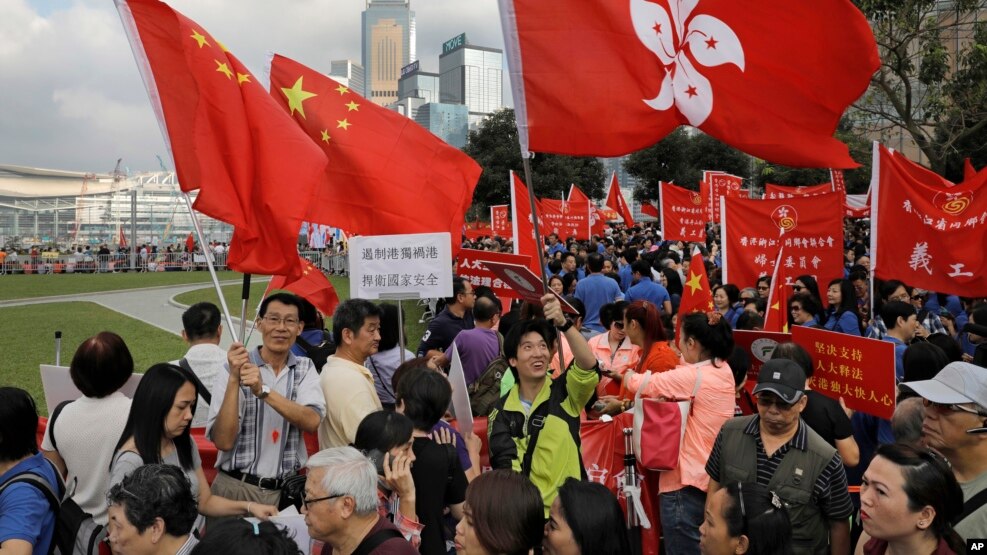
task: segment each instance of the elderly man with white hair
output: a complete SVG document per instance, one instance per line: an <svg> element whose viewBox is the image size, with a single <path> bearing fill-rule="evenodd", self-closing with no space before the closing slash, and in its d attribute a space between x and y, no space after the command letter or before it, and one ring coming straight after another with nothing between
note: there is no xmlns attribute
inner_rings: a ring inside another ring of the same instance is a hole
<svg viewBox="0 0 987 555"><path fill-rule="evenodd" d="M375 555L417 555L417 551L406 541L399 530L389 521L378 513L377 483L378 477L374 464L359 451L351 447L336 447L323 450L308 459L307 465L308 471L303 498L303 511L310 536L326 544L322 551L322 555L342 554L346 555L357 552Z"/></svg>

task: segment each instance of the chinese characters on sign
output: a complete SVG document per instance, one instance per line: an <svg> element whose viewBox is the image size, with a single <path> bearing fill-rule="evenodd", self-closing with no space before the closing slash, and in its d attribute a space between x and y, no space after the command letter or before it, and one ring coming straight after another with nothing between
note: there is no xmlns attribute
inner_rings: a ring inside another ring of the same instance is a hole
<svg viewBox="0 0 987 555"><path fill-rule="evenodd" d="M679 240L691 242L705 242L706 238L707 208L701 193L662 182L658 185L661 203L660 215L665 240Z"/></svg>
<svg viewBox="0 0 987 555"><path fill-rule="evenodd" d="M894 343L864 338L797 325L793 330L792 339L809 353L815 366L810 382L813 389L834 399L842 398L848 408L890 420L894 410L896 393Z"/></svg>
<svg viewBox="0 0 987 555"><path fill-rule="evenodd" d="M497 205L490 207L491 215L491 223L492 231L495 236L508 237L512 236L512 227L509 219L510 205Z"/></svg>
<svg viewBox="0 0 987 555"><path fill-rule="evenodd" d="M352 238L349 244L351 297L368 299L389 298L425 298L448 297L452 295L451 246L448 232L422 234L390 235L384 236L361 236Z"/></svg>
<svg viewBox="0 0 987 555"><path fill-rule="evenodd" d="M512 264L528 267L531 257L526 255L518 255L469 249L462 249L459 254L455 271L456 275L469 279L473 287L484 286L491 287L494 293L501 299L508 299L521 298L516 291L487 268L485 262L496 262Z"/></svg>

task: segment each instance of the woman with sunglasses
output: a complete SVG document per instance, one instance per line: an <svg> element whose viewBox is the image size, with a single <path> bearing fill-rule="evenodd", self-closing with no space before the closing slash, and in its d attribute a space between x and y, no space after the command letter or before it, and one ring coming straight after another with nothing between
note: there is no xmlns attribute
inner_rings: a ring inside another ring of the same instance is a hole
<svg viewBox="0 0 987 555"><path fill-rule="evenodd" d="M123 481L124 477L135 469L147 464L164 463L180 467L188 477L198 504L199 513L208 517L249 516L265 519L278 513L277 507L256 502L236 501L212 494L203 470L198 449L190 434L190 426L198 397L198 391L190 372L176 365L160 363L152 366L142 378L135 392L129 415L122 434L117 444L110 468L110 487Z"/></svg>
<svg viewBox="0 0 987 555"><path fill-rule="evenodd" d="M792 291L794 295L802 294L806 294L812 297L816 301L815 305L817 308L813 314L821 323L825 322L826 317L823 302L817 281L812 275L799 275L792 283Z"/></svg>
<svg viewBox="0 0 987 555"><path fill-rule="evenodd" d="M596 335L587 341L594 355L600 361L600 369L603 376L597 388L598 395L616 395L619 391L619 386L623 375L628 369L636 366L641 359L641 347L632 343L628 338L624 326L624 314L628 304L624 300L603 305L600 310L600 323L609 331Z"/></svg>
<svg viewBox="0 0 987 555"><path fill-rule="evenodd" d="M858 542L855 553L859 555L875 555L904 553L942 555L965 552L966 544L950 524L963 510L963 492L946 460L940 455L929 449L921 449L902 444L883 444L878 447L875 456L863 476L860 495L863 532Z"/></svg>
<svg viewBox="0 0 987 555"><path fill-rule="evenodd" d="M793 553L790 522L786 509L778 496L760 484L735 482L726 485L711 496L706 506L704 521L700 528L701 537L699 546L700 554L707 555L749 554L756 555L789 555Z"/></svg>
<svg viewBox="0 0 987 555"><path fill-rule="evenodd" d="M817 327L822 324L817 315L821 311L821 307L813 297L806 292L796 293L796 294L788 300L789 316L789 324L813 327Z"/></svg>

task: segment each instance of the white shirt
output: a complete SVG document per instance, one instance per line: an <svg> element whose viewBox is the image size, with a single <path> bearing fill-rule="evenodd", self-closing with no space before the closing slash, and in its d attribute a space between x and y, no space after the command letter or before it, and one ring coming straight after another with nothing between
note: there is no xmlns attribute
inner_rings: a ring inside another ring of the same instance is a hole
<svg viewBox="0 0 987 555"><path fill-rule="evenodd" d="M191 346L184 357L196 375L207 388L211 388L216 375L226 371L227 357L227 352L217 345L208 343ZM209 407L200 395L193 418L192 427L204 427L208 419ZM213 402L221 404L222 398L214 398ZM179 365L179 360L174 360L172 364Z"/></svg>

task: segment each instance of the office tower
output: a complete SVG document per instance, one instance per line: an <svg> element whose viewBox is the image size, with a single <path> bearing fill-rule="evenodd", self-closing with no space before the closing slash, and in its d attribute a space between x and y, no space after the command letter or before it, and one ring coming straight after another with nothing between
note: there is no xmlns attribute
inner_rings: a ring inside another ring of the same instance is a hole
<svg viewBox="0 0 987 555"><path fill-rule="evenodd" d="M368 0L366 9L362 14L363 35L362 54L362 64L365 71L365 79L364 96L376 104L387 105L398 100L398 83L401 68L416 60L415 45L415 14L410 8L410 0Z"/></svg>
<svg viewBox="0 0 987 555"><path fill-rule="evenodd" d="M439 74L421 71L419 61L415 61L401 69L401 76L398 82L398 97L400 101L407 98L419 98L424 100L424 102L439 102Z"/></svg>
<svg viewBox="0 0 987 555"><path fill-rule="evenodd" d="M427 103L418 107L415 120L418 124L427 129L447 143L457 148L463 148L467 142L468 132L468 110L466 106L461 104Z"/></svg>
<svg viewBox="0 0 987 555"><path fill-rule="evenodd" d="M330 77L350 88L362 95L365 88L365 74L363 66L350 60L334 60L330 62Z"/></svg>
<svg viewBox="0 0 987 555"><path fill-rule="evenodd" d="M440 57L440 102L452 104L465 104L468 108L470 129L474 127L488 115L503 107L502 96L502 75L503 69L502 50L469 44L465 32L443 43L442 53Z"/></svg>

